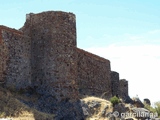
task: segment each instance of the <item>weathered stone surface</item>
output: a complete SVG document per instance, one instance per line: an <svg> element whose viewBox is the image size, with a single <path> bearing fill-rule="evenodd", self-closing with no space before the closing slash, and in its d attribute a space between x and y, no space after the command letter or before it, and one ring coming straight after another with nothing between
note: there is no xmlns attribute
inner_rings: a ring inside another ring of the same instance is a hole
<svg viewBox="0 0 160 120"><path fill-rule="evenodd" d="M81 111L81 106L77 102L79 98L78 88L76 84L77 74L77 68L76 53L73 46L76 46L76 30L75 15L71 13L59 12L55 12L51 11L49 12L45 12L38 14L29 14L26 22L24 26L20 30L22 31L15 30L1 26L1 36L0 40L1 42L0 46L1 50L0 54L3 55L0 59L1 60L0 76L0 80L5 80L7 88L24 88L29 87L41 95L40 102L36 103L37 105L37 109L41 109L43 111L51 113L54 112L57 114L60 119L67 119L66 116L71 116L76 119L77 118L83 118L83 115ZM43 96L50 96L49 99L43 99ZM55 105L53 106L48 108L46 107L51 105ZM33 104L26 102L27 105ZM6 59L2 61L1 59Z"/></svg>
<svg viewBox="0 0 160 120"><path fill-rule="evenodd" d="M1 61L0 76L1 82L5 78L11 73L12 77L8 76L7 83L17 83L17 81L20 83L25 83L24 86L30 86L35 89L38 93L47 95L57 96L54 98L58 101L68 99L72 99L77 100L79 97L79 93L82 95L92 95L100 97L101 96L108 98L113 95L117 95L124 96L128 95L128 83L125 88L124 82L119 82L119 77L118 73L114 72L111 73L110 66L110 61L100 57L87 52L76 47L76 28L75 15L71 13L49 11L37 14L32 13L27 15L26 22L24 26L19 31L4 27L6 31L3 30L3 37L1 32ZM10 63L12 63L11 68L8 67L7 60ZM22 72L15 73L15 79L13 74L18 70ZM26 74L23 77L21 77L21 74ZM25 70L21 69L25 67ZM10 40L6 41L3 40ZM10 72L14 71L13 73ZM14 61L14 63L11 62Z"/></svg>
<svg viewBox="0 0 160 120"><path fill-rule="evenodd" d="M110 61L85 51L77 48L76 41L76 23L75 14L58 11L49 11L36 14L31 13L26 16L26 20L25 24L19 31L14 29L8 28L0 25L0 82L5 82L6 87L14 89L25 89L25 93L28 95L31 95L33 91L40 95L39 101L34 104L32 102L22 101L25 103L38 109L45 112L58 114L56 119L75 119L79 120L83 119L82 109L80 105L79 99L85 95L101 97L105 98L109 98L113 95L118 95L125 99L128 95L128 82L125 80L119 81L119 77L118 73L111 72L110 65Z"/></svg>
<svg viewBox="0 0 160 120"><path fill-rule="evenodd" d="M126 97L122 100L126 103L130 103L133 104L135 102L129 97L131 96L124 96Z"/></svg>
<svg viewBox="0 0 160 120"><path fill-rule="evenodd" d="M103 119L109 116L107 115L112 112L113 108L112 109L112 104L108 101L107 100L96 97L87 97L82 99L81 98L81 103L83 110L83 112L86 117L86 118L95 119Z"/></svg>
<svg viewBox="0 0 160 120"><path fill-rule="evenodd" d="M102 58L98 56L92 54L80 49L77 49L78 59L78 63L77 61L78 67L78 73L77 83L79 87L79 91L82 96L85 95L95 96L100 97L103 95L104 98L110 98L112 93L111 94L110 70L110 61Z"/></svg>
<svg viewBox="0 0 160 120"><path fill-rule="evenodd" d="M76 54L74 51L73 46L76 46L76 28L75 15L71 13L48 11L50 12L45 12L37 14L28 14L28 16L26 22L24 26L21 30L22 31L29 36L31 36L32 42L31 41L32 57L31 63L32 65L32 77L33 85L40 94L50 94L54 96L57 101L60 101L64 99L75 99L75 101L78 97L77 85L76 85L75 81L77 77L76 72L77 67L76 64Z"/></svg>
<svg viewBox="0 0 160 120"><path fill-rule="evenodd" d="M135 116L138 120L139 119L143 120L150 119L150 111L146 110L148 109L142 108L132 108L131 112L132 111L134 114L135 112Z"/></svg>
<svg viewBox="0 0 160 120"><path fill-rule="evenodd" d="M111 84L112 96L116 96L122 99L124 101L122 102L129 103L133 103L132 99L129 97L128 92L128 81L124 79L121 79L120 81L119 77L119 73L114 71L111 71L111 75L110 73L111 79Z"/></svg>
<svg viewBox="0 0 160 120"><path fill-rule="evenodd" d="M111 75L110 73L111 77L111 84L112 96L117 96L118 98L120 94L119 85L119 73L115 72L116 71L111 71Z"/></svg>
<svg viewBox="0 0 160 120"><path fill-rule="evenodd" d="M129 107L126 107L124 103L121 103L117 104L114 106L113 111L115 111L119 113L119 115L122 113L124 113L128 111L129 111Z"/></svg>
<svg viewBox="0 0 160 120"><path fill-rule="evenodd" d="M151 103L149 99L147 98L144 99L144 103L145 103L149 105L151 105Z"/></svg>
<svg viewBox="0 0 160 120"><path fill-rule="evenodd" d="M128 81L124 79L120 79L119 83L120 81L119 85L120 93L120 97L125 100L126 98L127 96L128 98Z"/></svg>
<svg viewBox="0 0 160 120"><path fill-rule="evenodd" d="M40 100L37 105L37 109L41 109L42 111L53 112L57 115L55 119L60 120L60 119L64 120L77 119L83 119L82 109L78 101L79 96L78 89L76 82L77 76L77 68L76 53L74 50L74 46L76 46L76 28L75 15L71 13L59 12L55 12L49 11L51 12L45 12L38 14L30 14L24 26L21 30L22 31L29 36L31 36L32 41L31 44L32 56L31 60L32 72L32 86L37 89L35 90L40 94L46 96L48 95L50 99L46 99L46 98L42 96Z"/></svg>
<svg viewBox="0 0 160 120"><path fill-rule="evenodd" d="M133 103L135 107L139 108L143 108L144 106L144 105L138 97L134 98L133 99Z"/></svg>
<svg viewBox="0 0 160 120"><path fill-rule="evenodd" d="M68 100L59 102L55 101L55 100L53 96L49 96L43 95L45 96L41 96L38 102L36 103L35 108L46 113L54 113L55 115L54 120L84 120L83 112L81 107L81 103L80 100L75 101L77 102L67 101Z"/></svg>
<svg viewBox="0 0 160 120"><path fill-rule="evenodd" d="M31 46L31 41L30 37L26 36L20 32L16 30L8 28L4 26L0 26L1 42L0 45L1 50L0 53L0 80L6 82L6 86L11 87L9 88L16 89L25 88L31 85L31 49L30 44Z"/></svg>

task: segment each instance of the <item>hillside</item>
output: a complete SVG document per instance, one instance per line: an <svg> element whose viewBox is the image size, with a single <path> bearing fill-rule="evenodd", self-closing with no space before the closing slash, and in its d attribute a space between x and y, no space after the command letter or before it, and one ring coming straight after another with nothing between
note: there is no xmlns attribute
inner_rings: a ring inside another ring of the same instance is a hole
<svg viewBox="0 0 160 120"><path fill-rule="evenodd" d="M24 92L22 91L14 91L8 90L2 87L0 87L0 118L7 118L10 120L54 120L54 117L55 115L42 112L37 110L33 107L30 107L23 103L22 101L29 101L33 103L37 103L35 102L37 101L39 96L36 94L32 95L32 97L27 97L27 95L22 93ZM127 115L127 113L132 113L132 114L137 112L151 113L146 109L138 107L137 109L136 105L140 103L133 104L135 105L127 104L126 104L121 101L116 105L113 107L112 103L110 101L100 98L94 97L90 97L88 96L82 99L81 100L81 106L83 110L83 112L85 116L85 120L108 120L112 118L115 119L121 119L119 118L123 116L120 116L123 113ZM124 119L139 119L133 116L124 116L123 115ZM119 115L117 115L117 113L118 111ZM141 117L144 119L147 119L145 118Z"/></svg>
<svg viewBox="0 0 160 120"><path fill-rule="evenodd" d="M19 92L14 92L9 90L3 89L5 88L0 87L0 118L11 118L13 120L52 120L54 115L40 112L33 108L27 106L19 100L22 99L28 100L32 101L36 99L37 99L35 95L34 98L31 98L27 97Z"/></svg>

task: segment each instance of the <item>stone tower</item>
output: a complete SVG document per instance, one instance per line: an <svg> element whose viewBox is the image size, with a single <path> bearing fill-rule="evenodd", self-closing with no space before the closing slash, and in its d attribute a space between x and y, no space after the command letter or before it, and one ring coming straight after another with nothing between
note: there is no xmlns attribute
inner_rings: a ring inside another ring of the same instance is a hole
<svg viewBox="0 0 160 120"><path fill-rule="evenodd" d="M117 98L120 94L119 85L119 73L114 71L111 71L111 84L112 96L117 96Z"/></svg>
<svg viewBox="0 0 160 120"><path fill-rule="evenodd" d="M71 119L75 118L79 119L83 118L82 110L80 106L78 87L76 83L77 75L77 55L75 51L76 45L76 25L75 14L58 11L49 11L36 14L31 13L26 16L26 22L24 26L20 29L25 35L30 36L31 40L31 76L32 88L38 93L42 95L40 102L37 103L37 108L43 111L50 111L56 113L57 115L56 119Z"/></svg>
<svg viewBox="0 0 160 120"><path fill-rule="evenodd" d="M25 25L21 29L24 33L31 37L31 51L32 49L31 58L31 63L32 69L31 67L32 75L32 81L33 85L40 94L50 94L55 96L58 101L65 99L77 99L78 97L77 85L76 85L75 81L77 77L77 73L76 71L77 67L76 62L76 55L74 51L74 47L76 47L76 24L75 15L71 13L62 12L58 11L57 12L49 11L50 12L45 12L37 14L28 14L26 17L26 21Z"/></svg>
<svg viewBox="0 0 160 120"><path fill-rule="evenodd" d="M128 81L125 79L120 79L119 83L120 81L119 87L120 85L120 96L122 99L126 99L129 95L128 94Z"/></svg>

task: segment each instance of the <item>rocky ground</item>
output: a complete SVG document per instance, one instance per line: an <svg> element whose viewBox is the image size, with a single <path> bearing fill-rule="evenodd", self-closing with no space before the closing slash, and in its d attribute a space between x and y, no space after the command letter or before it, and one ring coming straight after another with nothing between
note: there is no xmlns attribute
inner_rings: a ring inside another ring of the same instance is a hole
<svg viewBox="0 0 160 120"><path fill-rule="evenodd" d="M110 101L105 100L100 98L92 97L87 97L81 100L83 110L87 120L121 120L119 119L128 120L138 120L136 119L145 120L147 119L152 120L150 119L154 120L156 119L158 120L157 116L158 116L157 114L153 113L152 114L149 110L145 109L143 103L138 99L134 100L134 103L130 104L127 104L122 101L118 104L116 104L113 108L113 106Z"/></svg>
<svg viewBox="0 0 160 120"><path fill-rule="evenodd" d="M154 114L151 114L147 109L143 108L144 106L141 101L140 101L137 99L134 100L134 104L127 104L125 103L121 100L119 104L117 104L113 107L112 103L110 101L103 99L95 97L89 97L89 96L82 99L81 100L81 105L83 112L83 113L85 116L85 120L117 120L124 119L128 120L147 119L151 119L151 117L156 117L154 116L150 116ZM28 106L22 102L22 100L35 102L38 98L36 95L31 97L28 97L20 92L10 91L0 87L0 120L3 120L2 118L6 118L4 120L54 120L54 114L50 114L39 111L32 106ZM140 116L142 113L146 115L147 116ZM153 119L157 119L159 118L155 118ZM65 119L68 120L70 119ZM77 120L79 119L74 119Z"/></svg>
<svg viewBox="0 0 160 120"><path fill-rule="evenodd" d="M2 118L6 118L4 120L52 120L53 116L54 116L53 114L49 114L41 112L31 107L29 107L23 103L18 99L22 98L28 100L30 99L28 98L21 94L22 93L7 90L1 87L0 88L0 120L3 120ZM33 100L37 99L36 96L35 98L29 98Z"/></svg>

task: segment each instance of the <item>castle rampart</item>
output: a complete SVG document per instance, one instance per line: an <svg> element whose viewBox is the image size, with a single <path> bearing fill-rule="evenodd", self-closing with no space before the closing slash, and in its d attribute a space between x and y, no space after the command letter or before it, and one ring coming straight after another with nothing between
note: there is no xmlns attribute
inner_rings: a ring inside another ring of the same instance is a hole
<svg viewBox="0 0 160 120"><path fill-rule="evenodd" d="M84 95L96 96L101 97L104 93L105 98L109 98L111 94L110 77L110 61L100 57L92 54L81 49L77 48L78 61L77 62L78 75L77 82L79 87L79 91L82 96Z"/></svg>
<svg viewBox="0 0 160 120"><path fill-rule="evenodd" d="M119 81L119 74L116 72L111 72L110 65L110 61L85 51L81 49L77 48L76 41L76 24L75 15L71 13L67 13L59 11L57 12L50 11L36 14L31 13L26 15L26 21L24 26L20 30L20 31L3 26L0 26L1 34L0 33L1 39L1 64L0 71L1 77L1 81L5 80L7 84L11 83L16 88L33 87L38 93L42 94L46 94L56 96L56 99L59 101L66 99L77 99L81 96L86 95L92 95L100 97L104 93L107 97L116 95L125 96L129 95L128 94L128 82Z"/></svg>
<svg viewBox="0 0 160 120"><path fill-rule="evenodd" d="M1 73L0 71L1 76L1 80L5 81L7 86L14 89L25 88L31 85L31 66L30 62L31 58L31 49L30 44L31 46L31 41L30 37L23 35L23 33L17 30L11 29L7 27L3 26L0 26L1 41L0 45L1 51L0 61L1 67Z"/></svg>
<svg viewBox="0 0 160 120"><path fill-rule="evenodd" d="M5 83L6 87L14 89L23 89L30 88L35 92L41 95L41 101L37 103L38 108L44 111L49 109L51 111L61 111L63 117L64 116L69 114L74 117L73 111L80 116L79 109L80 108L78 100L86 95L90 96L94 96L106 98L110 98L112 96L117 95L125 99L126 96L128 96L128 81L124 80L119 80L119 74L116 72L111 72L110 61L108 60L78 48L77 49L76 34L76 23L75 14L58 11L50 11L36 14L31 13L26 15L26 21L23 27L19 30L12 29L4 26L0 26L0 81ZM64 107L69 108L64 111Z"/></svg>

